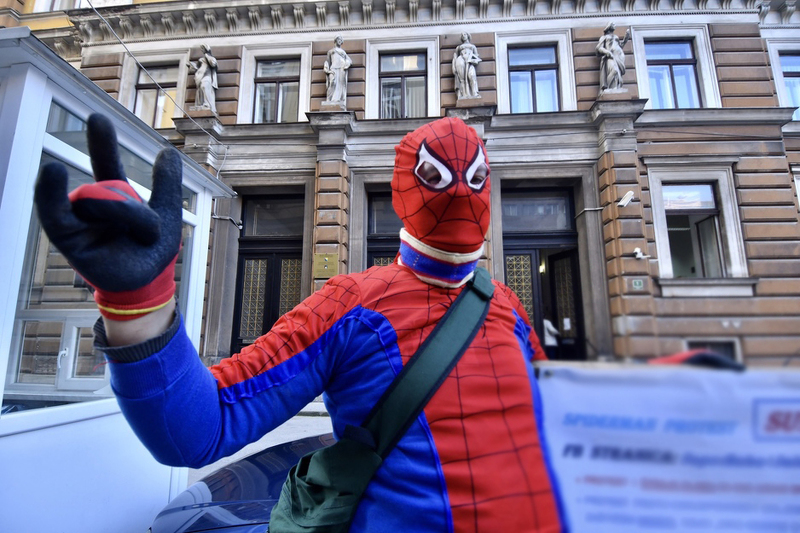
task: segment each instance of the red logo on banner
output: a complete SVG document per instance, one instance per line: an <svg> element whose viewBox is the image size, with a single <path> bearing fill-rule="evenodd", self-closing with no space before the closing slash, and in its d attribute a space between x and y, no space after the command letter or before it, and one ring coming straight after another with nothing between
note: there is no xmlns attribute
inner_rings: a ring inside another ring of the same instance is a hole
<svg viewBox="0 0 800 533"><path fill-rule="evenodd" d="M770 435L800 435L800 409L774 409L767 414L766 418L766 422L763 428L764 433Z"/></svg>

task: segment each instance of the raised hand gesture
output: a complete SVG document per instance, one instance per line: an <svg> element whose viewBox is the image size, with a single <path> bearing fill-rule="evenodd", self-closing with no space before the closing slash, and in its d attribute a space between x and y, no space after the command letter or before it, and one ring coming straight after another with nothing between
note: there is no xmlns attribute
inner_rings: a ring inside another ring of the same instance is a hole
<svg viewBox="0 0 800 533"><path fill-rule="evenodd" d="M67 195L68 170L60 163L50 163L43 168L36 184L34 200L42 227L52 242L82 277L95 288L95 300L103 316L112 320L130 320L164 307L171 302L175 292L174 268L181 243L182 215L181 187L182 161L176 149L168 147L159 153L153 168L153 189L149 202L145 203L128 182L119 158L115 131L110 120L101 115L95 114L88 118L87 139L95 183L83 185Z"/></svg>

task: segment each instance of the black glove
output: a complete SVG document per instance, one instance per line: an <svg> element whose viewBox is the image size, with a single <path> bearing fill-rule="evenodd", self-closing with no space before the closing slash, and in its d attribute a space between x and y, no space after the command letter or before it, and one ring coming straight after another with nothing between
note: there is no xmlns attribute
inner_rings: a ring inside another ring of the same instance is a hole
<svg viewBox="0 0 800 533"><path fill-rule="evenodd" d="M153 188L149 203L145 203L127 181L118 154L116 136L112 122L102 115L94 114L89 117L87 132L89 153L96 183L82 185L67 196L68 173L62 163L51 163L43 167L36 185L34 200L42 227L52 242L82 277L96 289L94 296L101 313L112 320L127 320L139 317L167 305L175 293L174 268L181 243L182 217L181 181L182 163L178 151L171 147L160 151L153 168Z"/></svg>

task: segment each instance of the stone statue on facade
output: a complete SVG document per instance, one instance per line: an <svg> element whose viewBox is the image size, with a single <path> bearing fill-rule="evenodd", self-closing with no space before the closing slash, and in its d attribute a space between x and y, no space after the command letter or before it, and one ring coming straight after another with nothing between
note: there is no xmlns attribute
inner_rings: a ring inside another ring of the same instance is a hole
<svg viewBox="0 0 800 533"><path fill-rule="evenodd" d="M461 43L455 50L452 62L452 66L455 79L455 90L458 100L480 98L478 90L476 70L477 64L481 62L476 46L470 42L471 35L466 32L462 32L461 37Z"/></svg>
<svg viewBox="0 0 800 533"><path fill-rule="evenodd" d="M340 104L343 109L346 105L347 89L347 71L350 67L352 63L351 59L346 52L342 49L343 39L341 36L336 36L334 43L334 47L327 52L327 57L323 67L326 74L326 80L327 94L326 103L336 104Z"/></svg>
<svg viewBox="0 0 800 533"><path fill-rule="evenodd" d="M206 44L202 44L201 49L204 55L196 62L189 61L189 71L194 74L194 80L196 88L195 106L192 109L198 110L203 109L210 110L215 114L217 113L215 102L215 92L218 88L217 67L217 59L212 55L210 47Z"/></svg>
<svg viewBox="0 0 800 533"><path fill-rule="evenodd" d="M621 92L625 90L623 86L623 77L626 71L625 62L625 55L623 48L630 39L630 29L627 30L624 37L621 41L614 33L616 28L615 23L611 22L605 27L604 34L600 39L596 47L596 54L600 57L600 92L611 91Z"/></svg>

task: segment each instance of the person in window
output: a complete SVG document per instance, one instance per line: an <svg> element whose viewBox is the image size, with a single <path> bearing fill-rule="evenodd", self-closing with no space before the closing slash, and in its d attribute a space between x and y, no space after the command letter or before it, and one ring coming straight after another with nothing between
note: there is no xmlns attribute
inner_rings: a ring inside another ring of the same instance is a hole
<svg viewBox="0 0 800 533"><path fill-rule="evenodd" d="M217 112L215 104L215 91L218 87L217 72L217 59L212 55L210 45L204 44L200 46L204 54L196 63L189 62L190 73L193 72L196 89L196 93L195 104L197 108L205 109L209 109L216 114Z"/></svg>
<svg viewBox="0 0 800 533"><path fill-rule="evenodd" d="M610 22L604 30L604 35L600 38L596 48L597 55L600 55L600 82L601 92L609 89L614 90L623 89L623 77L626 71L625 62L625 55L623 49L630 38L630 29L628 29L622 41L614 34L616 27L614 23Z"/></svg>
<svg viewBox="0 0 800 533"><path fill-rule="evenodd" d="M480 98L477 85L476 66L482 61L478 54L477 47L470 42L470 34L464 31L461 36L461 43L455 50L452 62L452 66L455 78L455 87L457 99L468 98Z"/></svg>
<svg viewBox="0 0 800 533"><path fill-rule="evenodd" d="M342 49L343 39L341 36L337 36L334 43L334 47L327 52L327 58L324 64L324 70L326 74L327 102L345 104L347 93L347 71L352 64L351 59L346 52Z"/></svg>
<svg viewBox="0 0 800 533"><path fill-rule="evenodd" d="M335 277L289 312L252 345L209 369L204 367L185 330L174 300L174 265L180 246L181 210L181 160L174 149L163 151L154 163L154 187L148 205L139 200L123 175L110 122L96 115L88 120L89 145L96 183L76 189L67 197L67 170L60 164L44 166L34 196L42 226L54 243L96 289L95 297L102 316L96 326L96 343L107 355L113 388L126 419L157 460L166 464L199 467L231 454L274 429L323 392L337 438L347 424L359 425L396 375L436 325L469 280L483 252L490 216L490 169L484 146L475 131L457 118L438 119L406 135L396 148L391 201L403 224L399 254L393 264ZM420 415L379 468L358 505L350 532L560 532L561 520L537 423L541 408L531 360L545 357L520 301L508 287L495 281L488 314L474 340Z"/></svg>

